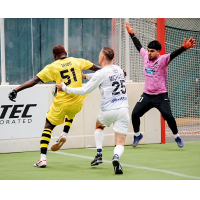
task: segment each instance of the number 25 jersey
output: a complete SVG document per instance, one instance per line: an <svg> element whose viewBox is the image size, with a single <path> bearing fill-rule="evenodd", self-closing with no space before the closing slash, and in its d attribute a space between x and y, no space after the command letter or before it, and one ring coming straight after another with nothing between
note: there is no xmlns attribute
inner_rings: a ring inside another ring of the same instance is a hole
<svg viewBox="0 0 200 200"><path fill-rule="evenodd" d="M39 72L36 76L37 76L45 83L50 81L54 81L58 84L62 83L61 82L61 77L63 81L68 87L81 87L82 85L82 77L80 68L86 70L92 67L94 65L90 61L79 58L67 57L69 58L64 58L57 60L54 62L44 67L44 69ZM60 106L58 105L65 104L77 104L82 103L82 101L86 95L82 95L66 94L68 93L59 90L54 100L54 104Z"/></svg>
<svg viewBox="0 0 200 200"><path fill-rule="evenodd" d="M83 86L85 87L73 88L68 88L67 86L67 92L73 94L86 94L91 92L99 86L99 89L102 96L101 107L101 111L112 110L122 108L129 108L128 103L127 94L126 90L124 74L122 70L119 66L115 65L108 65L97 71L96 72L91 74L86 74L88 75L88 79L91 79Z"/></svg>

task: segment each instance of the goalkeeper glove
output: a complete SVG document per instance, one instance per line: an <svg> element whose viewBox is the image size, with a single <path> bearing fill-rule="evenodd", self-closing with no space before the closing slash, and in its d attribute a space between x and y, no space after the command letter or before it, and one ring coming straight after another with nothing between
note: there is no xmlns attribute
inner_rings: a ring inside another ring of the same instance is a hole
<svg viewBox="0 0 200 200"><path fill-rule="evenodd" d="M17 91L16 90L12 90L12 92L10 92L8 96L10 100L16 102L14 99L17 97Z"/></svg>
<svg viewBox="0 0 200 200"><path fill-rule="evenodd" d="M128 22L126 22L126 28L129 34L134 34L134 33Z"/></svg>
<svg viewBox="0 0 200 200"><path fill-rule="evenodd" d="M184 47L186 50L195 46L195 39L194 39L191 37L187 42L185 37L184 40L184 44L181 46Z"/></svg>

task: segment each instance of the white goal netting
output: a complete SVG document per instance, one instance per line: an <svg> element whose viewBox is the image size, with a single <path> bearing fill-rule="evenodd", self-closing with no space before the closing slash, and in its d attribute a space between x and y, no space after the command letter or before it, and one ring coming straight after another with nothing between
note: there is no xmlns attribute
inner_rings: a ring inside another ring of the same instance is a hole
<svg viewBox="0 0 200 200"><path fill-rule="evenodd" d="M166 45L165 48L165 52L169 53L178 48L183 44L183 39L186 38L187 40L192 36L196 41L196 46L192 49L188 50L173 60L168 69L168 74L167 85L171 103L172 110L175 118L178 125L179 132L182 134L200 134L200 99L199 95L200 87L199 81L200 77L200 19L180 19L165 19L165 30L166 34L165 41ZM171 130L166 126L166 132L170 134Z"/></svg>

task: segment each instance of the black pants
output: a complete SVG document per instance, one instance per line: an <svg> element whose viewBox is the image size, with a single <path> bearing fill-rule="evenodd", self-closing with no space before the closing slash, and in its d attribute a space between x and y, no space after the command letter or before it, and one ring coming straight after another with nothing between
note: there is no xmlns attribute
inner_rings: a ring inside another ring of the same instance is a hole
<svg viewBox="0 0 200 200"><path fill-rule="evenodd" d="M177 125L175 120L173 116L171 111L170 102L168 97L168 93L166 93L155 95L151 95L144 93L143 93L139 99L133 110L132 115L132 123L134 131L135 132L139 132L140 122L140 117L141 117L148 111L152 108L157 108L160 112L165 120L167 121L168 125L174 134L177 134L178 132Z"/></svg>

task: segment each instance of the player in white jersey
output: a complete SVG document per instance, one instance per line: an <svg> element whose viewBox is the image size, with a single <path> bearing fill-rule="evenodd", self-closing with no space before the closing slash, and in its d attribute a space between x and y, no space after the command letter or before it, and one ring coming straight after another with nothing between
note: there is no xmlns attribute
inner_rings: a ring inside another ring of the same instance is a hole
<svg viewBox="0 0 200 200"><path fill-rule="evenodd" d="M63 82L56 85L58 92L62 90L70 94L76 94L83 95L91 92L98 87L102 96L101 109L96 122L95 139L97 151L97 155L91 163L92 166L97 165L102 163L102 153L103 135L103 131L106 126L109 127L113 122L113 127L115 134L115 143L114 154L113 158L112 163L114 167L115 174L123 174L123 170L119 162L119 157L123 154L124 150L124 145L129 124L129 108L126 89L125 83L124 72L119 66L111 64L114 57L114 51L108 47L104 47L101 51L99 55L99 63L103 68L95 73L89 74L82 74L83 78L90 80L82 87L74 88L66 86Z"/></svg>

